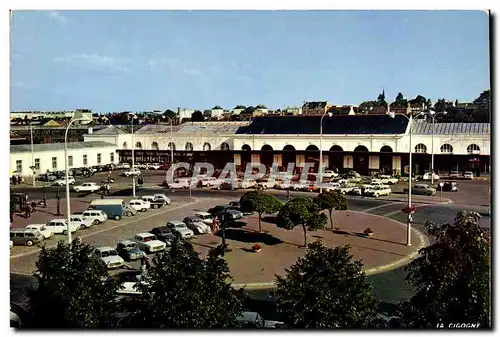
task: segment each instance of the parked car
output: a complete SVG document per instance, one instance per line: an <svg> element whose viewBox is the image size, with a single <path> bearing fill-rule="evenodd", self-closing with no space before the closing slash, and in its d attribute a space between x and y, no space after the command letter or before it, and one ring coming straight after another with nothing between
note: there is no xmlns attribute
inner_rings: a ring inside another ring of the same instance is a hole
<svg viewBox="0 0 500 337"><path fill-rule="evenodd" d="M70 216L70 220L71 222L80 223L80 229L84 229L89 228L93 225L93 220L82 215L78 214L71 214Z"/></svg>
<svg viewBox="0 0 500 337"><path fill-rule="evenodd" d="M139 199L131 199L129 203L130 206L138 211L145 212L150 208L151 208L151 204L147 201L146 201Z"/></svg>
<svg viewBox="0 0 500 337"><path fill-rule="evenodd" d="M166 225L166 227L172 229L173 232L176 233L180 234L181 238L186 239L190 238L194 236L194 232L190 229L188 228L184 222L178 221L169 221Z"/></svg>
<svg viewBox="0 0 500 337"><path fill-rule="evenodd" d="M449 178L456 178L454 179L460 178L459 172L457 171L451 171L449 175Z"/></svg>
<svg viewBox="0 0 500 337"><path fill-rule="evenodd" d="M130 240L123 240L118 243L117 246L116 250L121 257L126 261L130 261L139 259L146 255L139 247L137 243Z"/></svg>
<svg viewBox="0 0 500 337"><path fill-rule="evenodd" d="M312 183L308 181L304 182L302 181L298 181L291 184L291 189L295 190L296 191L307 191L311 189Z"/></svg>
<svg viewBox="0 0 500 337"><path fill-rule="evenodd" d="M332 178L337 177L340 175L332 170L325 170L323 174L323 177L326 178Z"/></svg>
<svg viewBox="0 0 500 337"><path fill-rule="evenodd" d="M387 185L382 185L378 186L375 186L371 189L366 192L366 195L369 196L377 197L386 195L390 195L392 192L391 188Z"/></svg>
<svg viewBox="0 0 500 337"><path fill-rule="evenodd" d="M156 170L160 169L161 165L157 163L151 163L153 164L149 164L148 167L149 170Z"/></svg>
<svg viewBox="0 0 500 337"><path fill-rule="evenodd" d="M46 223L46 228L53 232L55 234L61 234L66 235L68 232L67 220L65 219L53 219ZM69 229L70 229L72 233L77 231L81 228L82 224L81 222L76 222L70 221Z"/></svg>
<svg viewBox="0 0 500 337"><path fill-rule="evenodd" d="M161 200L157 200L153 195L149 195L147 196L141 196L140 199L144 201L149 202L151 208L155 209L163 207L165 204L165 202Z"/></svg>
<svg viewBox="0 0 500 337"><path fill-rule="evenodd" d="M328 192L338 190L342 187L341 186L339 183L334 182L330 182L328 183L323 183L322 185L323 191L327 191ZM314 190L319 190L319 186L316 186L318 187Z"/></svg>
<svg viewBox="0 0 500 337"><path fill-rule="evenodd" d="M66 179L64 178L60 178L62 179L57 179L53 181L52 185L55 186L66 186ZM71 185L75 184L75 180L71 175L70 177L69 175L68 180L69 185Z"/></svg>
<svg viewBox="0 0 500 337"><path fill-rule="evenodd" d="M136 176L141 175L141 171L139 169L135 168L136 169L131 169L127 171L126 171L122 174L127 177L133 176L136 175Z"/></svg>
<svg viewBox="0 0 500 337"><path fill-rule="evenodd" d="M400 181L399 180L398 178L395 178L389 175L380 175L379 178L382 183L392 185L392 184L396 184Z"/></svg>
<svg viewBox="0 0 500 337"><path fill-rule="evenodd" d="M149 231L150 233L155 235L156 236L158 240L165 242L169 247L175 239L175 235L171 229L164 226L160 227L156 227Z"/></svg>
<svg viewBox="0 0 500 337"><path fill-rule="evenodd" d="M34 229L12 229L10 232L10 239L13 243L13 245L21 245L32 246L39 243L45 239L45 237L38 230Z"/></svg>
<svg viewBox="0 0 500 337"><path fill-rule="evenodd" d="M237 220L242 219L243 215L243 214L241 211L233 209L227 209L222 212L217 214L217 215L221 220L223 216L226 216L226 219L229 221L233 221Z"/></svg>
<svg viewBox="0 0 500 337"><path fill-rule="evenodd" d="M436 189L426 184L415 184L412 188L412 194L419 195L423 195L432 196L436 194ZM409 193L409 192L408 188L403 189L404 193Z"/></svg>
<svg viewBox="0 0 500 337"><path fill-rule="evenodd" d="M211 225L213 222L213 215L207 212L198 212L194 214L200 219L202 220L202 222L208 225Z"/></svg>
<svg viewBox="0 0 500 337"><path fill-rule="evenodd" d="M116 165L116 168L119 169L130 169L130 167L131 167L129 163L120 163Z"/></svg>
<svg viewBox="0 0 500 337"><path fill-rule="evenodd" d="M210 226L204 223L201 219L196 216L188 216L183 219L183 221L186 225L188 229L192 230L195 234L206 234L211 233L211 231Z"/></svg>
<svg viewBox="0 0 500 337"><path fill-rule="evenodd" d="M166 249L166 243L159 240L157 238L154 234L148 233L139 233L134 236L134 238L130 240L137 243L140 249L148 254L151 254L157 252L162 251Z"/></svg>
<svg viewBox="0 0 500 337"><path fill-rule="evenodd" d="M172 201L171 200L171 199L164 194L160 193L158 193L153 195L155 199L155 200L159 200L163 201L166 205L170 205Z"/></svg>
<svg viewBox="0 0 500 337"><path fill-rule="evenodd" d="M134 216L139 212L136 209L129 205L125 205L124 212L125 216L129 217Z"/></svg>
<svg viewBox="0 0 500 337"><path fill-rule="evenodd" d="M219 213L221 213L227 209L233 208L232 207L232 206L228 204L223 204L225 205L218 205L207 210L207 212L213 215L215 215Z"/></svg>
<svg viewBox="0 0 500 337"><path fill-rule="evenodd" d="M96 183L92 182L88 182L80 185L74 186L73 189L76 192L95 192L101 189L101 186Z"/></svg>
<svg viewBox="0 0 500 337"><path fill-rule="evenodd" d="M182 178L178 179L174 179L174 182L168 184L168 188L171 189L186 189L190 187L190 179L188 178Z"/></svg>
<svg viewBox="0 0 500 337"><path fill-rule="evenodd" d="M93 224L96 225L103 223L108 219L107 215L104 211L98 210L87 210L83 212L82 211L82 215L87 218L92 220Z"/></svg>
<svg viewBox="0 0 500 337"><path fill-rule="evenodd" d="M219 179L215 177L204 177L199 180L198 185L202 187L209 187L218 185L220 183L220 179Z"/></svg>
<svg viewBox="0 0 500 337"><path fill-rule="evenodd" d="M246 179L241 182L241 188L243 189L247 189L256 187L257 183L254 179Z"/></svg>
<svg viewBox="0 0 500 337"><path fill-rule="evenodd" d="M351 191L347 192L348 194L352 195L361 196L363 193L363 189L360 187L356 187L358 186L351 188Z"/></svg>
<svg viewBox="0 0 500 337"><path fill-rule="evenodd" d="M422 178L424 180L431 180L432 176L434 180L438 180L440 179L439 175L438 175L435 173L430 172L426 172L426 174L425 172Z"/></svg>
<svg viewBox="0 0 500 337"><path fill-rule="evenodd" d="M229 179L221 180L219 184L220 185L216 185L215 188L221 190L235 190L241 188L242 180L243 179L237 178L233 179Z"/></svg>
<svg viewBox="0 0 500 337"><path fill-rule="evenodd" d="M437 190L442 191L458 192L459 191L459 187L456 181L442 181L441 183L437 185ZM442 188L441 185L441 184L443 184Z"/></svg>
<svg viewBox="0 0 500 337"><path fill-rule="evenodd" d="M468 179L472 180L474 177L474 176L473 172L469 171L465 171L467 172L464 172L464 179Z"/></svg>
<svg viewBox="0 0 500 337"><path fill-rule="evenodd" d="M50 238L54 233L43 224L32 224L28 225L24 228L27 229L38 230L44 237L46 239Z"/></svg>
<svg viewBox="0 0 500 337"><path fill-rule="evenodd" d="M92 201L89 207L90 210L95 210L93 209L104 211L107 215L108 219L114 219L118 221L125 215L125 210L126 206L123 199L97 199Z"/></svg>
<svg viewBox="0 0 500 337"><path fill-rule="evenodd" d="M241 323L243 328L278 328L284 326L284 323L279 321L265 320L256 312L245 311L242 315L236 319Z"/></svg>
<svg viewBox="0 0 500 337"><path fill-rule="evenodd" d="M260 179L257 183L257 187L264 189L267 189L274 188L276 184L276 180L272 179Z"/></svg>
<svg viewBox="0 0 500 337"><path fill-rule="evenodd" d="M118 255L118 253L114 248L110 247L98 247L93 252L94 256L102 261L108 269L113 269L122 267L125 263L125 262L122 257Z"/></svg>

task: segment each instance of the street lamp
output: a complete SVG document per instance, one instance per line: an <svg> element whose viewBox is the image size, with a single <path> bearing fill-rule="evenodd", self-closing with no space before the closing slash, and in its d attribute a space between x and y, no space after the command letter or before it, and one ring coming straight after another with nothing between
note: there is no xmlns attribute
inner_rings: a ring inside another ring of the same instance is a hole
<svg viewBox="0 0 500 337"><path fill-rule="evenodd" d="M29 122L30 129L31 147L31 164L30 168L32 171L32 182L33 186L36 186L35 168L34 163L34 147L33 132L32 123L33 117L33 113L30 113Z"/></svg>
<svg viewBox="0 0 500 337"><path fill-rule="evenodd" d="M433 110L429 110L428 114L431 116L432 120L432 129L431 148L432 146L431 153L431 183L433 186L434 182L434 143L435 123L435 117L440 114L446 115L448 111L436 112Z"/></svg>
<svg viewBox="0 0 500 337"><path fill-rule="evenodd" d="M80 123L85 124L92 121L87 115L84 115L80 110L76 110L73 116L66 127L64 141L64 149L65 165L66 201L67 205L66 209L67 227L68 243L71 243L72 239L71 237L70 218L71 213L70 206L70 201L69 178L68 154L67 141L67 136L71 125L76 122L82 122Z"/></svg>
<svg viewBox="0 0 500 337"><path fill-rule="evenodd" d="M132 144L132 172L133 192L133 196L135 199L136 195L136 189L135 182L136 178L135 169L135 158L134 154L135 142L134 134L133 121L136 117L137 118L134 114L132 114L130 120L131 118L131 124Z"/></svg>
<svg viewBox="0 0 500 337"><path fill-rule="evenodd" d="M172 118L164 115L162 117L163 119L168 118L170 121L170 155L171 165L173 165L173 122ZM168 169L165 178L167 184L167 177Z"/></svg>
<svg viewBox="0 0 500 337"><path fill-rule="evenodd" d="M323 155L322 146L323 126L323 118L326 116L332 117L332 113L326 113L324 114L323 114L320 120L320 152L319 171L320 191L320 193L322 193L323 179Z"/></svg>
<svg viewBox="0 0 500 337"><path fill-rule="evenodd" d="M412 195L412 132L413 116L410 114L409 118L406 114L390 112L390 117L393 118L397 115L403 116L408 119L409 131L409 169L408 192L408 209L411 209ZM411 246L411 229L412 215L408 212L407 227L407 246ZM423 115L423 113L420 114Z"/></svg>

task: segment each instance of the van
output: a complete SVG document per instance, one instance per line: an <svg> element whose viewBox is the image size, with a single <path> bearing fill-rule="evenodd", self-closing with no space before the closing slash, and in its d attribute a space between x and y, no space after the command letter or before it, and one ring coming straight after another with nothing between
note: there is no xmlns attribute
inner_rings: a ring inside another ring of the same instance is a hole
<svg viewBox="0 0 500 337"><path fill-rule="evenodd" d="M93 209L100 210L106 213L109 219L114 219L118 221L125 215L126 206L123 199L96 199L91 202L89 209Z"/></svg>
<svg viewBox="0 0 500 337"><path fill-rule="evenodd" d="M44 236L36 229L16 229L10 231L10 238L14 245L21 245L32 246L39 243L44 240Z"/></svg>

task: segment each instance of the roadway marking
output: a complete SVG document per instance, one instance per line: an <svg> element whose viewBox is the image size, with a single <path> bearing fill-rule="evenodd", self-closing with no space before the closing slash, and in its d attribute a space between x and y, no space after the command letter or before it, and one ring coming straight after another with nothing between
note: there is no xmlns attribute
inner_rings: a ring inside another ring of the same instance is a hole
<svg viewBox="0 0 500 337"><path fill-rule="evenodd" d="M397 211L390 212L383 215L385 217L389 217L403 212L401 210L397 210ZM419 205L411 205L416 208L414 209L418 208L430 206L436 205L434 204L421 204Z"/></svg>
<svg viewBox="0 0 500 337"><path fill-rule="evenodd" d="M128 225L153 217L164 214L168 212L183 208L189 206L199 203L200 199L194 199L193 201L171 208L167 208L166 210L156 213L152 213L146 216L138 218L128 222L120 223L114 226L107 228L99 230L95 232L89 233L77 237L83 238L81 239L85 238L106 232ZM29 252L19 254L10 256L10 259L13 259L27 256L38 253L42 250L38 247L36 250ZM45 247L50 248L57 246L57 241L56 243ZM78 236L75 234L75 238Z"/></svg>
<svg viewBox="0 0 500 337"><path fill-rule="evenodd" d="M377 206L362 210L362 212L367 213L374 210L382 208L399 204L401 204L404 202L392 202L394 203L390 203Z"/></svg>

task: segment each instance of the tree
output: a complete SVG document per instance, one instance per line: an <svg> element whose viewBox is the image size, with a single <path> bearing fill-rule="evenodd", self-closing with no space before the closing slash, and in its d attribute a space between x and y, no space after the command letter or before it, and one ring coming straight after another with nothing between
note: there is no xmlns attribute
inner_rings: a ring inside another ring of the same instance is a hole
<svg viewBox="0 0 500 337"><path fill-rule="evenodd" d="M490 260L490 239L488 233L478 225L479 213L462 211L456 217L453 224L446 224L438 226L430 222L425 223L429 235L436 239L433 244L419 251L419 257L411 262L407 267L407 275L406 280L416 289L416 293L409 301L401 303L399 309L400 325L406 327L433 328L442 323L447 327L449 323L480 323L482 327L491 327L490 304L491 271Z"/></svg>
<svg viewBox="0 0 500 337"><path fill-rule="evenodd" d="M385 92L384 89L382 93L378 95L377 102L378 106L385 106L386 108L387 104L387 103L385 99Z"/></svg>
<svg viewBox="0 0 500 337"><path fill-rule="evenodd" d="M92 255L94 248L89 245L79 244L75 241L70 245L60 240L55 248L48 248L43 246L37 261L35 276L38 280L38 287L29 293L30 309L33 319L34 328L102 328L111 327L111 316L118 311L117 292L120 286L118 282L109 278L106 266L99 260Z"/></svg>
<svg viewBox="0 0 500 337"><path fill-rule="evenodd" d="M473 103L475 105L479 107L487 108L489 111L489 109L491 102L491 94L490 89L483 91L479 96L479 97L474 100Z"/></svg>
<svg viewBox="0 0 500 337"><path fill-rule="evenodd" d="M227 262L223 259L224 248L219 246L209 252L207 259L202 260L189 242L175 241L169 251L157 254L153 259L154 264L148 272L143 282L138 285L138 290L142 292L141 299L145 306L139 312L134 320L135 327L152 328L229 328L238 326L237 319L242 313L242 291L236 291L231 286L231 279Z"/></svg>
<svg viewBox="0 0 500 337"><path fill-rule="evenodd" d="M162 114L166 117L169 117L173 119L177 117L177 114L173 111L169 109L168 109Z"/></svg>
<svg viewBox="0 0 500 337"><path fill-rule="evenodd" d="M204 121L205 120L203 114L200 110L195 110L197 111L194 111L191 117L191 121L194 122Z"/></svg>
<svg viewBox="0 0 500 337"><path fill-rule="evenodd" d="M304 237L304 247L307 247L307 230L312 231L324 228L327 220L326 215L320 212L319 206L314 202L312 198L306 197L302 197L289 200L280 210L278 214L276 223L278 227L290 230L299 225L302 226Z"/></svg>
<svg viewBox="0 0 500 337"><path fill-rule="evenodd" d="M259 232L262 232L261 221L262 214L270 214L279 211L283 204L275 197L266 193L259 191L251 191L246 193L241 197L240 202L240 207L243 212L257 212L259 221Z"/></svg>
<svg viewBox="0 0 500 337"><path fill-rule="evenodd" d="M353 261L353 257L349 252L349 246L339 246L332 248L327 248L321 242L317 241L309 245L306 254L287 270L284 277L277 276L276 286L277 309L285 318L285 324L291 328L367 328L379 326L380 322L377 318L377 303L372 294L372 287L365 275L360 261Z"/></svg>
<svg viewBox="0 0 500 337"><path fill-rule="evenodd" d="M324 192L318 195L314 200L321 210L328 210L330 219L331 227L330 229L333 230L334 228L334 222L332 216L332 210L343 211L348 209L347 198L338 191L332 191L330 192Z"/></svg>

